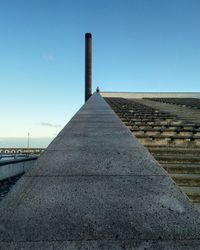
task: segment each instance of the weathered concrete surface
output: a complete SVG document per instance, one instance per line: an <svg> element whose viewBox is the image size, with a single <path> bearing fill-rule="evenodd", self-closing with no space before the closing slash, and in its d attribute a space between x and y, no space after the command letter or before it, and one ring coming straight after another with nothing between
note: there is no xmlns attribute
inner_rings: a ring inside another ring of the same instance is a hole
<svg viewBox="0 0 200 250"><path fill-rule="evenodd" d="M65 127L38 160L33 169L25 174L8 197L2 202L0 210L0 248L5 249L110 249L173 249L198 249L200 242L200 217L188 200L139 142L131 134L99 94L94 94Z"/></svg>
<svg viewBox="0 0 200 250"><path fill-rule="evenodd" d="M187 107L183 107L179 105L171 104L167 103L157 102L152 100L142 99L135 99L133 100L137 102L143 104L152 108L154 108L158 109L163 112L169 112L173 115L175 115L180 119L187 122L187 121L189 122L200 123L200 110Z"/></svg>

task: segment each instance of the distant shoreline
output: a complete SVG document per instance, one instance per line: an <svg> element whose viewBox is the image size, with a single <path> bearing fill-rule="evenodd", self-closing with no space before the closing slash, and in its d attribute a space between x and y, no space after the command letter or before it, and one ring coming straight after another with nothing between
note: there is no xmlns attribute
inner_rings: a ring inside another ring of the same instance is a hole
<svg viewBox="0 0 200 250"><path fill-rule="evenodd" d="M27 148L27 138L23 137L0 137L0 148ZM54 138L52 137L46 137L42 138L30 138L29 143L29 148L46 148L51 142Z"/></svg>

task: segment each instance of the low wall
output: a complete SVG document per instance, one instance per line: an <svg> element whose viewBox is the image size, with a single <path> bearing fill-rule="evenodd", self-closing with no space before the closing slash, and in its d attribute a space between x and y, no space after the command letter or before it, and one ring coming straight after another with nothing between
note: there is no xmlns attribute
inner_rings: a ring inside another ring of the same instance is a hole
<svg viewBox="0 0 200 250"><path fill-rule="evenodd" d="M0 180L4 180L4 179L18 175L23 173L32 168L35 162L38 157L30 157L32 158L28 158L16 160L10 160L2 162L0 162Z"/></svg>
<svg viewBox="0 0 200 250"><path fill-rule="evenodd" d="M139 99L144 97L147 98L156 98L156 97L160 98L164 97L165 98L175 98L179 97L186 98L200 98L200 93L198 92L101 92L101 96L106 97L117 97L130 99L133 98L139 98Z"/></svg>

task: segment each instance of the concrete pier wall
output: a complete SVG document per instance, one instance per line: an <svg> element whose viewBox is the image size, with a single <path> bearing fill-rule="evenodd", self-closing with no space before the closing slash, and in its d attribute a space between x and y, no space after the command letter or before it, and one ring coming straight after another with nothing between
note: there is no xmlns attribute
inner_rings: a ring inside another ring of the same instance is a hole
<svg viewBox="0 0 200 250"><path fill-rule="evenodd" d="M124 125L100 95L95 93L89 99L43 153L37 161L34 167L23 176L10 193L0 204L0 249L6 249L130 249L198 249L200 242L200 216L193 206L161 167Z"/></svg>
<svg viewBox="0 0 200 250"><path fill-rule="evenodd" d="M0 163L0 180L4 180L4 179L12 177L23 173L32 168L37 158L38 157L33 157L30 159L13 160L7 161L9 162Z"/></svg>

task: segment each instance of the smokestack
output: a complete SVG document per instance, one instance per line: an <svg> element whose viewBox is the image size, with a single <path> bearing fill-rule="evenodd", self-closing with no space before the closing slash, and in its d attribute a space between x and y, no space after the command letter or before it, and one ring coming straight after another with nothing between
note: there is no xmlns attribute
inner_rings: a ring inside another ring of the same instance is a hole
<svg viewBox="0 0 200 250"><path fill-rule="evenodd" d="M92 76L92 34L90 33L86 33L85 36L85 103L91 95Z"/></svg>

